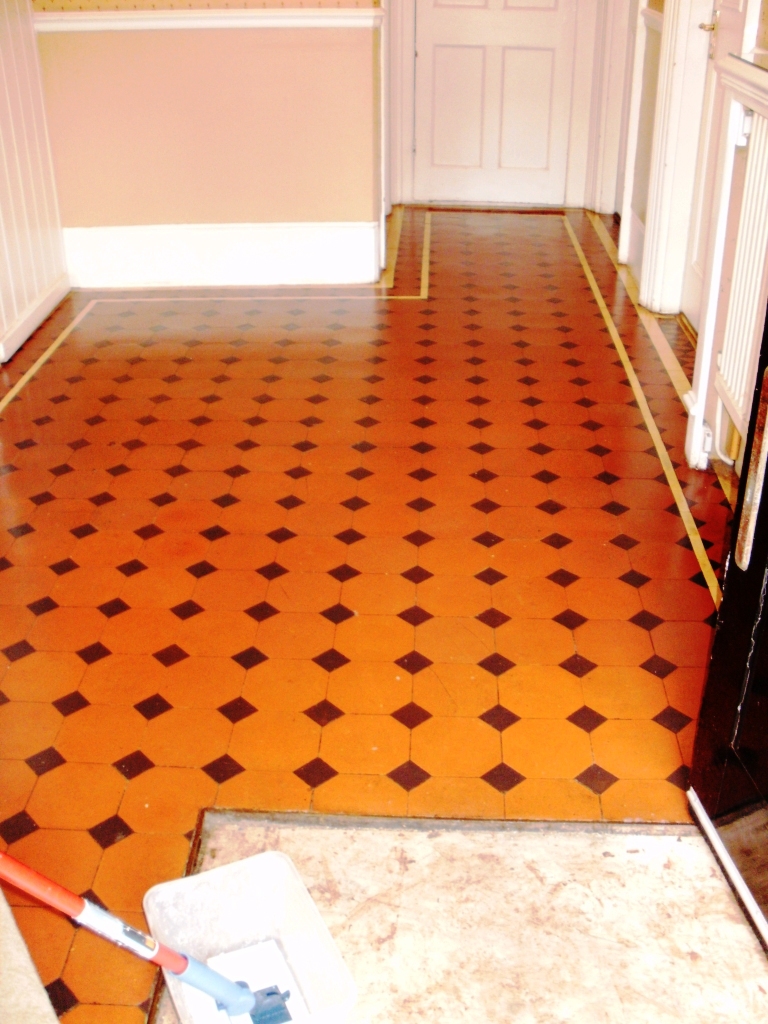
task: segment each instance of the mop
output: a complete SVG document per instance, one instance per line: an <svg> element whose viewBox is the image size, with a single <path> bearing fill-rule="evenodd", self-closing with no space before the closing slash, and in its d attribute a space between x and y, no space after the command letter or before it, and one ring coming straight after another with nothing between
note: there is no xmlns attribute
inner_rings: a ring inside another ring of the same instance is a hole
<svg viewBox="0 0 768 1024"><path fill-rule="evenodd" d="M232 981L205 964L160 943L150 936L129 925L91 901L75 894L18 861L0 850L0 879L68 916L75 922L141 958L168 970L182 981L212 997L219 1008L230 1016L249 1015L253 1024L281 1024L293 1020L286 1004L290 991L281 992L278 986L270 986L254 992L243 982Z"/></svg>

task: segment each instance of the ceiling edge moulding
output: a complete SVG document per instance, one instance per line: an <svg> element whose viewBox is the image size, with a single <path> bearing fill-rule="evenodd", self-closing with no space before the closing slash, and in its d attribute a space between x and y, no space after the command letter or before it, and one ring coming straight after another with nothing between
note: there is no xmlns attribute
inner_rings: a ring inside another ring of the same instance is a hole
<svg viewBox="0 0 768 1024"><path fill-rule="evenodd" d="M244 9L87 11L37 12L34 16L35 31L39 33L203 29L335 28L354 29L372 29L380 26L384 16L382 8L242 8Z"/></svg>

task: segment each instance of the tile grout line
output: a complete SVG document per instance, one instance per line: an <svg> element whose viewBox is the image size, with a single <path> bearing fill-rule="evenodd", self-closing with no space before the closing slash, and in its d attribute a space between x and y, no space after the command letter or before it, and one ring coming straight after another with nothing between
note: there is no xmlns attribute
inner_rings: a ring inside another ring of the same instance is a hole
<svg viewBox="0 0 768 1024"><path fill-rule="evenodd" d="M563 219L574 249L584 271L609 333L623 365L645 423L650 434L685 528L716 608L721 604L722 592L703 545L701 538L677 477L642 388L597 282L573 228L566 215Z"/></svg>
<svg viewBox="0 0 768 1024"><path fill-rule="evenodd" d="M96 299L90 301L84 308L58 336L9 391L0 400L0 414L10 404L29 381L33 379L40 369L69 336L79 324L92 310L100 300Z"/></svg>

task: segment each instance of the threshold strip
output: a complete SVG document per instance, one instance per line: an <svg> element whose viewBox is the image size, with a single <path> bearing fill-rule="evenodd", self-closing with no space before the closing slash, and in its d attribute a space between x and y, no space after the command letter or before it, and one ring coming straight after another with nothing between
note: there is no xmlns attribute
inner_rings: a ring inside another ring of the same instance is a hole
<svg viewBox="0 0 768 1024"><path fill-rule="evenodd" d="M593 212L587 210L587 216L612 263L669 377L679 397L688 411L692 398L685 399L691 392L691 386L663 332L653 314L639 304L639 293L637 283L628 268L618 263L618 254L615 244L600 218Z"/></svg>
<svg viewBox="0 0 768 1024"><path fill-rule="evenodd" d="M707 555L700 535L665 446L642 388L598 284L573 228L566 215L563 219L572 244L587 279L611 338L621 361L647 429L653 441L657 454L687 533L693 551L697 559L716 608L719 608L722 597L720 586Z"/></svg>

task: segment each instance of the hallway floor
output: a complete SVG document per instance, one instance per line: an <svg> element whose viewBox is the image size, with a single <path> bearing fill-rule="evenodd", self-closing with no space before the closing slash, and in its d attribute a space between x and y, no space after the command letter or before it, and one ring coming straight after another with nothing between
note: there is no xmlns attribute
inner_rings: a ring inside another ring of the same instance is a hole
<svg viewBox="0 0 768 1024"><path fill-rule="evenodd" d="M5 369L10 384L80 309L88 312L31 382L0 413L0 607L0 838L15 856L135 922L141 922L141 897L150 884L183 874L200 809L211 807L430 817L682 822L689 820L684 792L713 619L713 598L634 393L561 216L406 210L393 290L358 288L189 297L73 297ZM138 1024L147 1010L154 970L10 892L18 920L53 1000L70 1024ZM683 458L684 411L587 216L568 214L641 383L712 564L718 569L730 510L715 475L687 470ZM422 277L425 225L431 229L428 282Z"/></svg>

